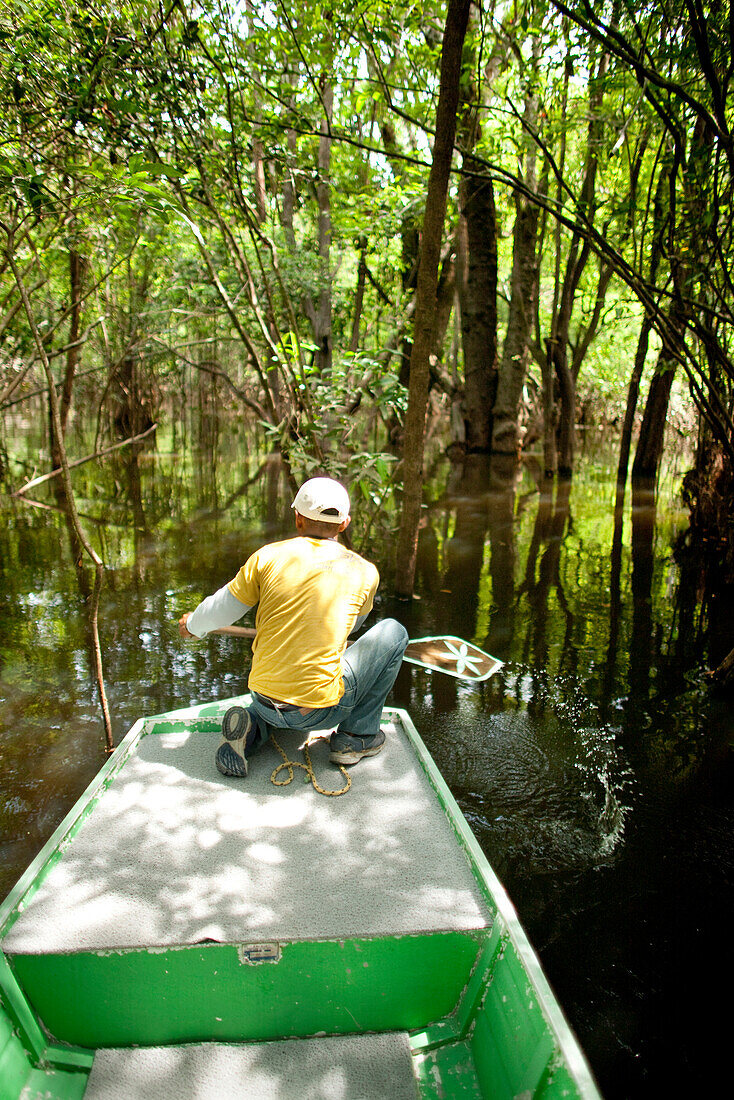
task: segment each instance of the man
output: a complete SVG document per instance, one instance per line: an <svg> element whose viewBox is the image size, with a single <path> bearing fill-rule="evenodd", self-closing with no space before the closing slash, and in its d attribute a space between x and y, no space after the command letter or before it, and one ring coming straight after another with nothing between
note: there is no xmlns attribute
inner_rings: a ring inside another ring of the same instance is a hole
<svg viewBox="0 0 734 1100"><path fill-rule="evenodd" d="M330 761L347 766L380 752L386 739L379 726L384 701L396 678L408 640L406 630L394 619L381 620L347 649L348 635L361 626L372 607L379 580L377 568L336 541L350 523L350 501L345 487L330 478L315 477L301 486L293 503L297 536L264 546L249 558L233 580L179 619L181 636L201 638L214 629L230 625L256 606L256 632L249 683L252 701L248 707L234 706L225 715L215 764L224 775L246 777L249 756L268 736L267 726L308 732L336 727L330 739Z"/></svg>

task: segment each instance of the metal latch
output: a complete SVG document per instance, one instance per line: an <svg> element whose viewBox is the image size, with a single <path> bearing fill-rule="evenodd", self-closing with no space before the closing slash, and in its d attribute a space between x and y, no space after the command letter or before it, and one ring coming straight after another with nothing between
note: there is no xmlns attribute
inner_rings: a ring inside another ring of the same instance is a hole
<svg viewBox="0 0 734 1100"><path fill-rule="evenodd" d="M238 946L238 956L241 963L252 965L265 962L276 963L280 961L281 955L280 943L275 942L265 943L244 944Z"/></svg>

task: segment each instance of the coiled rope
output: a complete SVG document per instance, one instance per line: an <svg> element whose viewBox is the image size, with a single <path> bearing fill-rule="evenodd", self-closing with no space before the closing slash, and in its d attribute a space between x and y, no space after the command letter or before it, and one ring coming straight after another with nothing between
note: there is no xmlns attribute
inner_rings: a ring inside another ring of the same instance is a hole
<svg viewBox="0 0 734 1100"><path fill-rule="evenodd" d="M306 763L291 760L276 739L274 735L270 733L270 740L284 761L274 769L271 775L271 783L276 786L287 786L294 780L294 769L299 768L305 771L312 785L317 792L327 797L336 797L347 793L351 787L351 778L344 766L338 765L340 771L346 782L344 787L338 790L325 789L317 781L311 760L308 740L303 744L302 749ZM288 778L281 780L277 779L278 774L284 768L288 768Z"/></svg>

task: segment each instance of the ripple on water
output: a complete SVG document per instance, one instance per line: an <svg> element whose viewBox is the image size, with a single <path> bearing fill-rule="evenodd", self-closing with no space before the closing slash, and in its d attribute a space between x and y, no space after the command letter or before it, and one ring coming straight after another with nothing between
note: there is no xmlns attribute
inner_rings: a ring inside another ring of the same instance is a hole
<svg viewBox="0 0 734 1100"><path fill-rule="evenodd" d="M546 872L581 870L612 858L622 839L630 801L630 774L617 745L617 729L603 725L579 725L579 719L590 719L580 704L574 713L562 706L533 713L526 709L515 709L493 714L475 713L470 721L456 722L449 737L444 723L437 746L431 741L431 747L470 824L494 866L518 866L528 875Z"/></svg>

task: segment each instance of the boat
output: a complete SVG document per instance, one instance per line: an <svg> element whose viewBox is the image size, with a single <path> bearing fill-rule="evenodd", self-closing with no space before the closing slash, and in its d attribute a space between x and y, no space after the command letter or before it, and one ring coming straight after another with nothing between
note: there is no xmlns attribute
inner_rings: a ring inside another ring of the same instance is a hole
<svg viewBox="0 0 734 1100"><path fill-rule="evenodd" d="M509 900L406 711L385 708L386 749L350 770L351 790L337 798L321 795L343 789L323 738L309 743L307 773L295 768L296 736L288 733L253 756L247 780L223 778L214 768L213 753L225 710L249 699L243 695L138 720L0 907L0 1097L4 1100L146 1100L174 1094L184 1100L333 1100L475 1098L599 1098L593 1075Z"/></svg>

